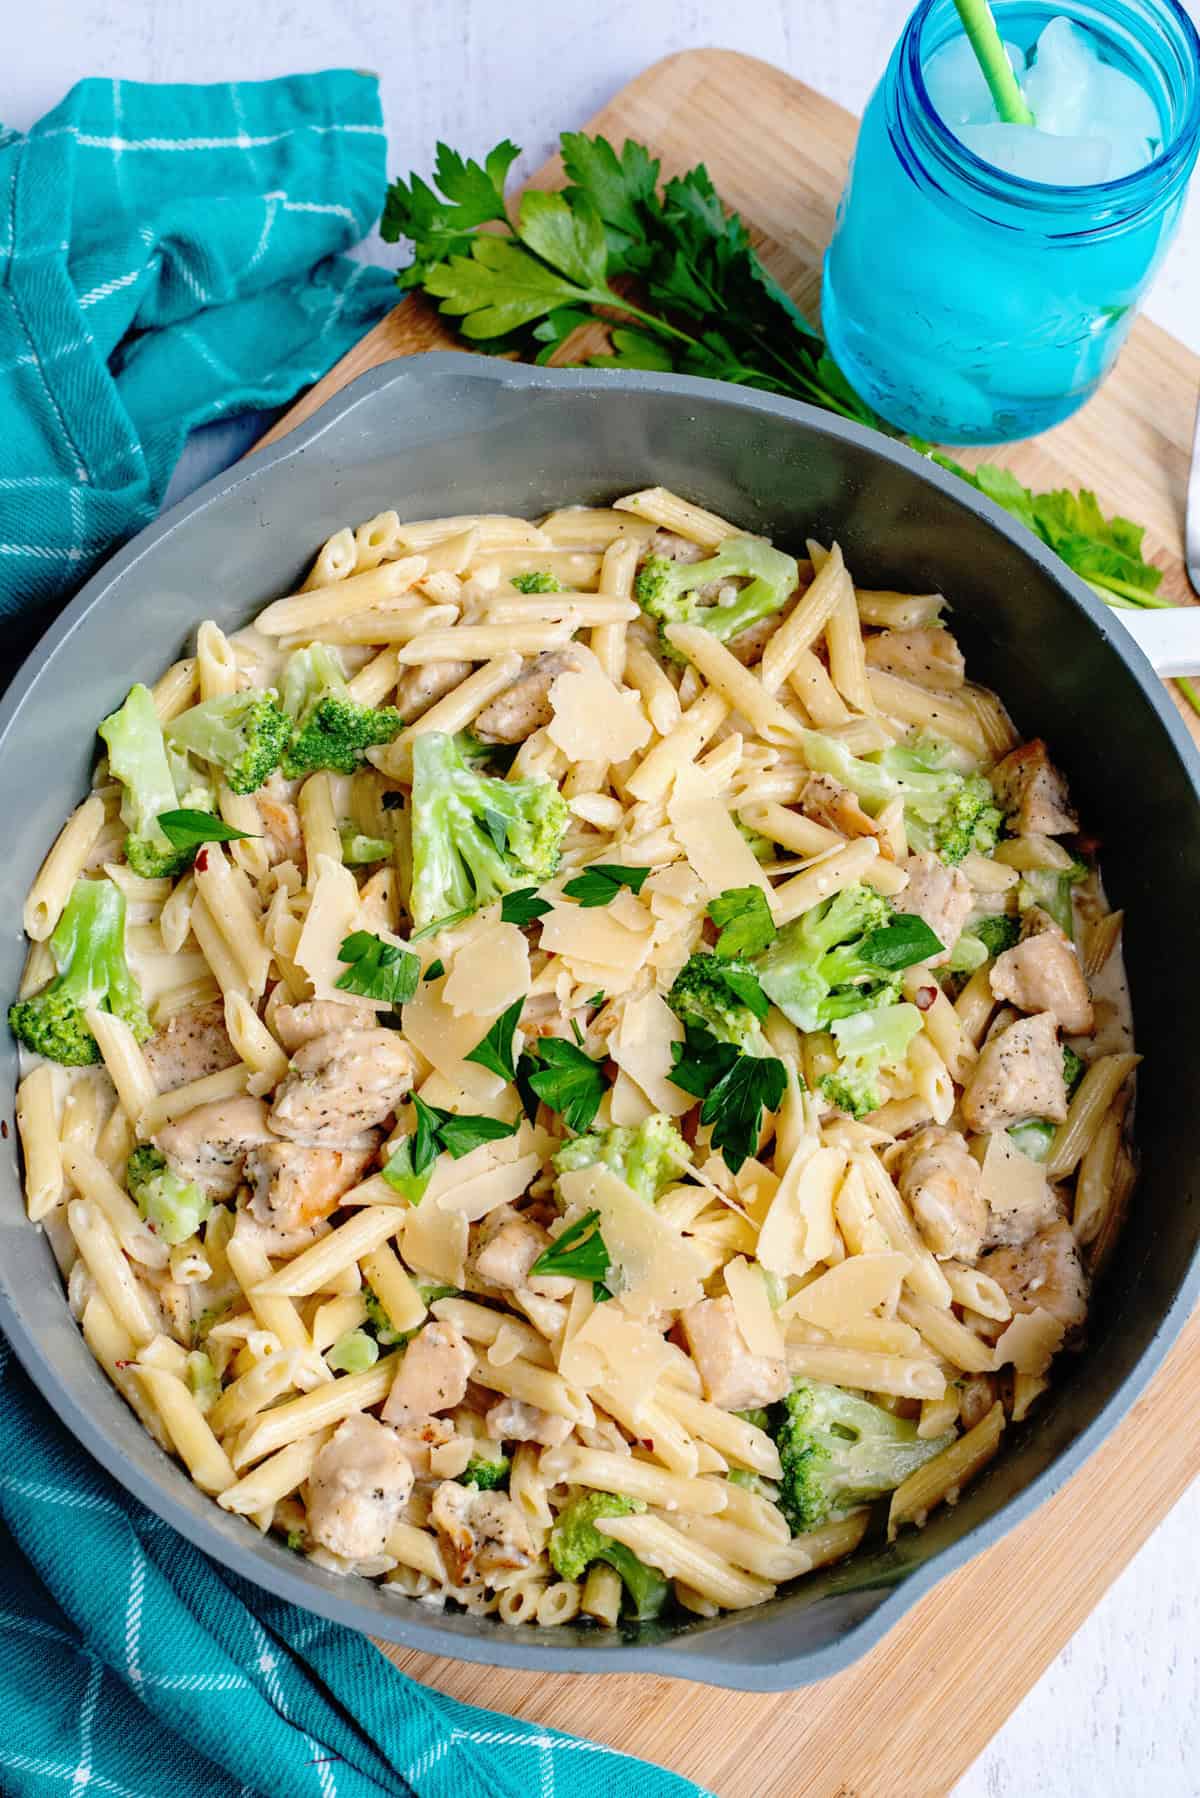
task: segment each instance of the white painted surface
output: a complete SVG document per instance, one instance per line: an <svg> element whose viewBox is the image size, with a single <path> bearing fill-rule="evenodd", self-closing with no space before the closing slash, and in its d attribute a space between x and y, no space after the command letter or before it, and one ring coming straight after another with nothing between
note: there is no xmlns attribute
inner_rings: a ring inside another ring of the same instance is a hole
<svg viewBox="0 0 1200 1798"><path fill-rule="evenodd" d="M507 134L526 148L525 169L545 160L559 130L581 124L648 62L700 44L736 48L778 64L855 111L861 111L909 8L909 0L616 0L587 5L561 0L251 0L38 0L36 30L22 34L19 55L7 62L2 105L5 124L27 126L83 75L165 81L251 79L332 65L374 68L381 76L393 174L428 170L437 137L476 154ZM1178 1505L956 1789L957 1798L1194 1798L1200 1791L1200 1491L1197 1486ZM1178 240L1149 301L1150 315L1200 353L1200 181ZM193 456L186 487L242 448L235 427ZM394 252L378 242L365 253L387 262ZM1200 20L1198 0L1184 4Z"/></svg>

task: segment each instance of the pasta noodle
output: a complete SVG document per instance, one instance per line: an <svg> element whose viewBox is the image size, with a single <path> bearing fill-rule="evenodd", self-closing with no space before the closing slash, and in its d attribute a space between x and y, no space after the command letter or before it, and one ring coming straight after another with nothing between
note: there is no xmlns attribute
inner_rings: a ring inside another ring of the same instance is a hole
<svg viewBox="0 0 1200 1798"><path fill-rule="evenodd" d="M649 487L601 506L563 507L540 522L492 513L406 521L392 507L327 538L301 581L239 632L208 621L152 690L161 723L231 693L292 693L329 652L346 688L304 715L302 756L289 708L257 788L214 759L210 806L238 836L164 858L126 854L125 791L105 760L48 854L24 904L29 952L12 1021L23 1048L16 1107L29 1219L47 1235L87 1346L146 1429L225 1510L337 1574L382 1580L390 1593L511 1625L615 1630L634 1626L617 1566L568 1560L579 1518L637 1557L676 1615L748 1608L856 1550L885 1502L890 1536L958 1496L1042 1393L1085 1322L1089 1284L1112 1255L1135 1175L1120 928L1076 839L1022 829L1022 782L1047 775L1042 750L1018 742L1001 699L975 684L933 687L907 634L939 624L943 596L857 589L839 544L794 558L664 487ZM878 1502L841 1517L836 1450L875 1417L913 1471ZM110 883L122 901L123 939L88 945L81 1006L71 998L78 883ZM1039 1001L1069 990L1081 1015L1103 969L1097 1033L1069 1036L1084 1063L1062 1124L1061 1031ZM718 582L699 571L677 618L661 561L700 562L721 548ZM1034 1016L1042 1045L1015 1085L1000 1034ZM1082 949L1042 915L1069 886Z"/></svg>

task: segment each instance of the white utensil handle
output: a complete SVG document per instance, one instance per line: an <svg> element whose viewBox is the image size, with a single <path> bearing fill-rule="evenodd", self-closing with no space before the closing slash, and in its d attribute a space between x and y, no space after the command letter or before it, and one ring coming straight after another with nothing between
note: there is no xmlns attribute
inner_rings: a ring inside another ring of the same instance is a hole
<svg viewBox="0 0 1200 1798"><path fill-rule="evenodd" d="M1157 610L1115 610L1112 615L1122 623L1138 644L1160 677L1200 675L1200 605Z"/></svg>

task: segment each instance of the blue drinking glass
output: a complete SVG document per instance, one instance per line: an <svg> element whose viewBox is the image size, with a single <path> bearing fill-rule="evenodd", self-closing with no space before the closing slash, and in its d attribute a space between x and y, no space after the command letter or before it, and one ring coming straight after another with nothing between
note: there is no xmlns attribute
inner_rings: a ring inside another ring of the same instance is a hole
<svg viewBox="0 0 1200 1798"><path fill-rule="evenodd" d="M1002 36L1028 51L1052 16L1065 16L1092 34L1106 60L1136 79L1154 100L1162 122L1161 151L1147 166L1123 178L1089 186L1056 187L1020 178L984 162L964 145L934 110L922 69L936 50L962 28L952 0L923 0L909 20L868 107L825 264L822 316L831 352L857 391L889 422L923 438L952 444L995 443L1034 435L1065 419L1090 397L1112 365L1177 226L1200 141L1200 38L1176 0L999 0L993 7Z"/></svg>

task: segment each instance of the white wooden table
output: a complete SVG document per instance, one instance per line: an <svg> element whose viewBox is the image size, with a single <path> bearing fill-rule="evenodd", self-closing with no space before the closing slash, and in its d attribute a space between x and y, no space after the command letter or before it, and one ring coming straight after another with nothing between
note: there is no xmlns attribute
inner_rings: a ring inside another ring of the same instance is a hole
<svg viewBox="0 0 1200 1798"><path fill-rule="evenodd" d="M582 122L649 61L702 43L735 48L777 63L856 112L861 111L911 5L909 0L603 0L604 5L555 0L253 0L38 0L36 31L22 33L19 53L6 61L2 122L19 128L32 122L82 76L169 81L252 79L333 65L374 69L382 81L391 173L428 172L437 138L476 155L507 134L526 149L519 170L543 162L560 130ZM1166 1520L956 1789L957 1798L1195 1798L1200 1791L1200 1485ZM1198 181L1177 243L1147 308L1156 320L1200 352L1200 188ZM239 454L250 434L235 421L190 448L172 491L175 497ZM361 253L390 262L394 251L376 240ZM1185 7L1200 22L1199 0L1184 0Z"/></svg>

